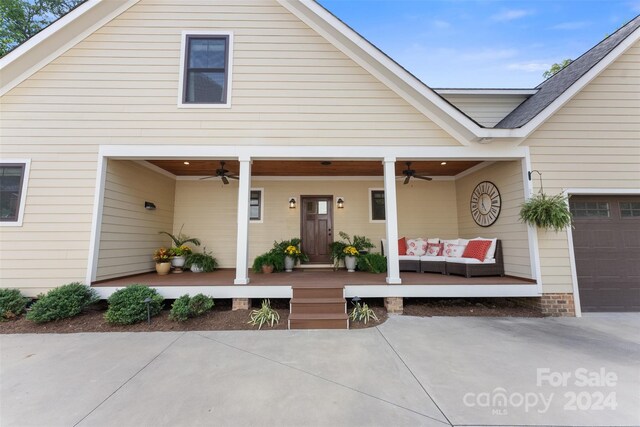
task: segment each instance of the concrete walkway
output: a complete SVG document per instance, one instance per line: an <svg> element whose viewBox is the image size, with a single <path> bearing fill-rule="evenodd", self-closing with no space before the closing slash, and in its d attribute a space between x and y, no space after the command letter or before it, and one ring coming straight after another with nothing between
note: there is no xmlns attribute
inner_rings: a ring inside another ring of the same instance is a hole
<svg viewBox="0 0 640 427"><path fill-rule="evenodd" d="M249 426L317 426L578 425L640 425L640 314L561 319L433 318L393 317L378 328L349 331L274 331L159 333L119 333L52 335L0 335L0 426L189 426L212 425Z"/></svg>

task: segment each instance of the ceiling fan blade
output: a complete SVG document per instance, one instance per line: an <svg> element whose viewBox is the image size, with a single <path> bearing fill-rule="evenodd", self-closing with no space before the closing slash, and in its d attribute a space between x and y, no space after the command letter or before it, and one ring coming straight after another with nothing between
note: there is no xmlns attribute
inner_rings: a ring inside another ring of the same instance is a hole
<svg viewBox="0 0 640 427"><path fill-rule="evenodd" d="M200 180L204 180L213 178L217 178L217 176L208 176L200 178Z"/></svg>
<svg viewBox="0 0 640 427"><path fill-rule="evenodd" d="M407 175L403 183L404 184L408 184L410 180L411 176L409 175Z"/></svg>
<svg viewBox="0 0 640 427"><path fill-rule="evenodd" d="M226 175L226 177L231 179L238 180L239 180L239 177L235 175Z"/></svg>
<svg viewBox="0 0 640 427"><path fill-rule="evenodd" d="M414 175L414 178L420 179L428 181L430 181L434 178L422 176L416 175Z"/></svg>
<svg viewBox="0 0 640 427"><path fill-rule="evenodd" d="M226 176L222 175L224 176L221 176L222 181L225 185L228 184L229 184L229 182Z"/></svg>

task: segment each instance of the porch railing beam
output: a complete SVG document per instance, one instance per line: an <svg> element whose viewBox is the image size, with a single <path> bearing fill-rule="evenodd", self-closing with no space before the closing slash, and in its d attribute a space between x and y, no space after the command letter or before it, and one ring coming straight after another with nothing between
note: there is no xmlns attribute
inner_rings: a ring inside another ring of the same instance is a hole
<svg viewBox="0 0 640 427"><path fill-rule="evenodd" d="M387 257L387 275L386 282L389 284L401 284L400 271L399 273L398 236L397 201L396 192L395 157L385 157L383 162L384 176L385 214L386 239L388 243L385 249Z"/></svg>
<svg viewBox="0 0 640 427"><path fill-rule="evenodd" d="M251 180L251 157L239 157L239 179L238 198L237 221L237 245L236 268L236 277L234 280L234 285L244 285L249 284L250 280L248 276L248 255L249 241L248 237L250 215L249 211Z"/></svg>

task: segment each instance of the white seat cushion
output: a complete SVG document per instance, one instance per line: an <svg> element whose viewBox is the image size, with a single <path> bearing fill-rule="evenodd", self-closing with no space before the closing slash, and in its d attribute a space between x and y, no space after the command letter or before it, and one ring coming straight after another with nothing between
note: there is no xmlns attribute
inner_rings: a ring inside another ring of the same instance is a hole
<svg viewBox="0 0 640 427"><path fill-rule="evenodd" d="M491 259L495 259L495 254L497 242L497 238L486 238L478 237L470 240L489 240L492 242L485 256L485 260Z"/></svg>
<svg viewBox="0 0 640 427"><path fill-rule="evenodd" d="M472 264L495 264L495 259L493 259L481 261L475 258L450 257L445 257L445 261L449 263Z"/></svg>
<svg viewBox="0 0 640 427"><path fill-rule="evenodd" d="M411 261L419 261L421 257L419 256L404 255L400 255L399 258L400 261L406 260Z"/></svg>
<svg viewBox="0 0 640 427"><path fill-rule="evenodd" d="M436 244L440 243L440 239L438 238L429 238L427 239L426 239L428 244Z"/></svg>
<svg viewBox="0 0 640 427"><path fill-rule="evenodd" d="M445 261L445 257L443 256L429 256L425 255L420 257L420 261Z"/></svg>
<svg viewBox="0 0 640 427"><path fill-rule="evenodd" d="M451 244L458 245L459 239L449 239L448 240L444 240L440 241L445 245L445 248L447 244Z"/></svg>

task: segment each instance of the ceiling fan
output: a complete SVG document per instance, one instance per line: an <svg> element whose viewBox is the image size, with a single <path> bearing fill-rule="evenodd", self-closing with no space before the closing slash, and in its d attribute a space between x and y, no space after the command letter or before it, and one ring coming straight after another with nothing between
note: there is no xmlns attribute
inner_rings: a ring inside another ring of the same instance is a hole
<svg viewBox="0 0 640 427"><path fill-rule="evenodd" d="M213 178L221 178L221 179L224 185L229 184L229 179L239 180L238 176L231 174L229 174L229 170L228 170L224 168L225 162L226 161L220 161L220 168L216 169L215 171L215 175L204 177L200 179L203 180Z"/></svg>
<svg viewBox="0 0 640 427"><path fill-rule="evenodd" d="M402 174L407 177L404 180L403 184L408 184L412 177L413 178L420 179L428 181L430 181L433 179L431 177L416 175L416 171L413 169L411 169L411 163L413 162L406 162L407 167L408 168L404 170L403 169Z"/></svg>

